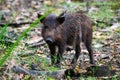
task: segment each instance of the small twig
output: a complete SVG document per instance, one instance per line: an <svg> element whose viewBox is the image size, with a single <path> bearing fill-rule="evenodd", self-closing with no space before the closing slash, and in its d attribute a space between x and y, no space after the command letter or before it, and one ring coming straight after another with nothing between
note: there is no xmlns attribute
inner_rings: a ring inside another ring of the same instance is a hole
<svg viewBox="0 0 120 80"><path fill-rule="evenodd" d="M26 47L27 46L31 48L34 48L42 46L46 44L44 40L43 39L35 43L29 44L30 43L26 43Z"/></svg>
<svg viewBox="0 0 120 80"><path fill-rule="evenodd" d="M18 56L23 57L31 56L35 54L35 52L31 52L31 53L22 54L18 54Z"/></svg>
<svg viewBox="0 0 120 80"><path fill-rule="evenodd" d="M29 45L30 48L34 48L42 46L46 44L45 42L40 43L42 42L40 42L38 43Z"/></svg>

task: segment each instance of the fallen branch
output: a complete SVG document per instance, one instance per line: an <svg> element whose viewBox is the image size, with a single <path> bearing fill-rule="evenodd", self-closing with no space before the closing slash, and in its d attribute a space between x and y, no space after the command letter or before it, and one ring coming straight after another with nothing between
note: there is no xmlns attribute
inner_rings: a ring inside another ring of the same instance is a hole
<svg viewBox="0 0 120 80"><path fill-rule="evenodd" d="M101 20L97 20L91 19L92 24L94 25L100 23L107 25L112 25L112 23L103 21Z"/></svg>
<svg viewBox="0 0 120 80"><path fill-rule="evenodd" d="M95 66L91 67L93 66L87 68L87 72L81 73L76 72L74 69L63 69L55 71L50 72L52 71L44 71L30 70L22 68L23 67L15 66L13 67L12 70L17 73L21 73L25 75L29 75L33 76L37 75L35 76L49 76L56 79L62 79L67 77L68 76L72 78L78 78L83 75L91 76L98 77L108 77L108 79L112 77L110 76L114 76L116 73L114 72L119 72L120 70L115 71L117 70L109 70L108 66L103 66L105 65L101 66Z"/></svg>
<svg viewBox="0 0 120 80"><path fill-rule="evenodd" d="M43 39L39 41L31 44L27 43L25 45L31 48L34 48L42 46L46 44L46 43Z"/></svg>
<svg viewBox="0 0 120 80"><path fill-rule="evenodd" d="M64 69L56 71L50 72L52 71L41 71L31 70L25 69L21 67L17 66L15 66L11 68L14 72L19 73L21 73L27 75L35 76L35 75L39 76L43 76L44 75L52 77L58 79L60 79L64 77L64 72L65 74L66 69Z"/></svg>
<svg viewBox="0 0 120 80"><path fill-rule="evenodd" d="M19 27L20 25L31 24L34 22L26 22L16 23L12 23L2 22L4 23L0 23L0 26L3 27L6 25L9 26L15 27Z"/></svg>
<svg viewBox="0 0 120 80"><path fill-rule="evenodd" d="M2 22L4 23L0 23L0 27L4 27L7 23L8 25L7 26L15 27L19 27L20 25L31 24L34 22L26 22L16 23L12 23ZM103 21L101 20L95 20L91 19L93 24L95 25L97 23L102 23L106 25L112 25L112 23ZM62 13L61 15L63 15Z"/></svg>
<svg viewBox="0 0 120 80"><path fill-rule="evenodd" d="M31 52L31 53L19 54L18 55L18 56L23 57L31 56L35 54L35 52Z"/></svg>
<svg viewBox="0 0 120 80"><path fill-rule="evenodd" d="M33 48L34 48L42 46L46 44L45 42L41 42L33 44L32 44L28 47Z"/></svg>

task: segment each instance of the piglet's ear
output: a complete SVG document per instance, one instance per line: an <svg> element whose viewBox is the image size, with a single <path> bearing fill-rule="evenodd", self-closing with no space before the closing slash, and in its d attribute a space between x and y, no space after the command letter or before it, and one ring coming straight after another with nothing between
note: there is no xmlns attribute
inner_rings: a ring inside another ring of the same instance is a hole
<svg viewBox="0 0 120 80"><path fill-rule="evenodd" d="M38 12L37 15L38 19L39 18L41 17L40 22L42 23L45 18L46 17L42 17L44 14L42 12Z"/></svg>
<svg viewBox="0 0 120 80"><path fill-rule="evenodd" d="M68 11L66 10L63 12L56 18L59 23L62 24L65 20L65 13Z"/></svg>
<svg viewBox="0 0 120 80"><path fill-rule="evenodd" d="M59 23L61 24L65 21L65 17L64 16L60 16L56 18Z"/></svg>

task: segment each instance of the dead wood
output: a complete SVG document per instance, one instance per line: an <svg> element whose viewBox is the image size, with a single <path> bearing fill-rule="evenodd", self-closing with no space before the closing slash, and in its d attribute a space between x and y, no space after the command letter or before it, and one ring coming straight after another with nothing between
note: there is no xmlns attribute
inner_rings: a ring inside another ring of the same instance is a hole
<svg viewBox="0 0 120 80"><path fill-rule="evenodd" d="M16 27L20 27L22 25L28 24L32 24L34 22L27 22L15 23L10 23L4 22L0 22L0 27L3 27L7 25L7 26ZM103 21L101 20L95 20L91 19L94 26L96 23L102 23L106 25L112 25L112 23ZM65 12L61 14L60 15L60 16L65 14ZM85 13L87 12L82 12Z"/></svg>
<svg viewBox="0 0 120 80"><path fill-rule="evenodd" d="M119 72L120 71L116 71L108 70L110 69L106 66L98 66L94 67L96 66L92 67L88 67L87 70L87 72L81 73L77 72L73 69L63 69L55 71L46 71L32 70L25 69L19 66L15 66L12 68L12 72L13 71L17 73L22 73L20 74L35 76L35 75L38 76L49 76L53 78L60 79L66 78L68 76L74 79L75 78L79 78L79 77L84 75L85 76L87 77L88 75L91 76L95 77L99 77L103 78L101 77L105 78L103 77L108 77L108 79L112 77L109 77L115 75L115 72Z"/></svg>
<svg viewBox="0 0 120 80"><path fill-rule="evenodd" d="M110 25L111 27L112 23L103 21L101 20L97 20L91 19L92 24L95 25L99 23L105 24L106 25Z"/></svg>
<svg viewBox="0 0 120 80"><path fill-rule="evenodd" d="M42 46L46 44L45 42L38 42L40 43L33 44L28 47L34 48Z"/></svg>
<svg viewBox="0 0 120 80"><path fill-rule="evenodd" d="M12 66L12 71L16 72L17 73L21 73L27 75L36 76L34 75L40 76L44 76L44 75L52 77L58 79L60 79L64 77L64 72L65 74L66 69L59 70L57 71L51 71L53 72L49 71L43 71L31 70L25 69L19 66L14 66L13 68Z"/></svg>
<svg viewBox="0 0 120 80"><path fill-rule="evenodd" d="M25 45L31 48L34 48L42 46L46 44L44 40L43 39L39 41L31 44L27 43Z"/></svg>
<svg viewBox="0 0 120 80"><path fill-rule="evenodd" d="M18 55L18 56L23 57L31 56L35 54L35 52L31 52L31 53L19 54Z"/></svg>
<svg viewBox="0 0 120 80"><path fill-rule="evenodd" d="M12 23L4 22L0 22L0 26L3 27L7 25L7 26L16 27L20 27L20 25L31 24L34 22L26 22L16 23Z"/></svg>

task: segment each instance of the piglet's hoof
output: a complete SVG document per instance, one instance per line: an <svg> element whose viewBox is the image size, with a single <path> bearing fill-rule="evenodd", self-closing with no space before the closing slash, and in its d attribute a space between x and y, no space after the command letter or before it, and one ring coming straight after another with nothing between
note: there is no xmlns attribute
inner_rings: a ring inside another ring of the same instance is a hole
<svg viewBox="0 0 120 80"><path fill-rule="evenodd" d="M76 74L74 70L75 69L67 69L65 72L65 77L70 76L70 77L74 77Z"/></svg>

